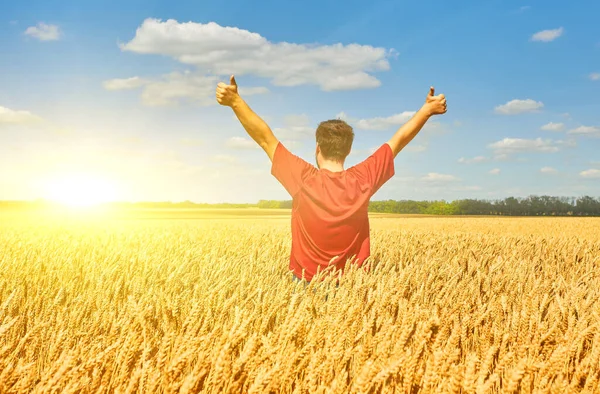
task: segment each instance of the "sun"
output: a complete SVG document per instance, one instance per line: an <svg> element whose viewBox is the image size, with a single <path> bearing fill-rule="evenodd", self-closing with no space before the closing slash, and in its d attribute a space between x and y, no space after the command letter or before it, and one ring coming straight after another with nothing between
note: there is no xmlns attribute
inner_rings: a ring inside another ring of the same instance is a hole
<svg viewBox="0 0 600 394"><path fill-rule="evenodd" d="M115 185L108 180L104 179L88 174L71 174L60 176L51 180L46 183L46 197L51 201L72 207L92 207L104 203L114 201L117 197L117 191Z"/></svg>

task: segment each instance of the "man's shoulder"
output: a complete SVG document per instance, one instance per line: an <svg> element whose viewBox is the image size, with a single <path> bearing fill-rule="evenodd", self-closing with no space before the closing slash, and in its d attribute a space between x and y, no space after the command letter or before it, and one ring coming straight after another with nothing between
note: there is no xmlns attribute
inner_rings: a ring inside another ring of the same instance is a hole
<svg viewBox="0 0 600 394"><path fill-rule="evenodd" d="M353 169L354 170L358 167L366 165L370 161L375 158L382 157L389 157L393 159L393 152L390 145L387 142L376 148L373 148L369 151L370 155L360 162L353 166L347 169L349 170Z"/></svg>

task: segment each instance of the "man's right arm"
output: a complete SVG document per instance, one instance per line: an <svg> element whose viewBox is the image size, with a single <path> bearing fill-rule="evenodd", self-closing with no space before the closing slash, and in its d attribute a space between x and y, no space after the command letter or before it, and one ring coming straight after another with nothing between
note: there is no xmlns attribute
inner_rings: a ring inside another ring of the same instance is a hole
<svg viewBox="0 0 600 394"><path fill-rule="evenodd" d="M269 126L265 123L263 119L258 116L238 94L238 87L233 74L230 78L230 84L219 83L216 90L216 97L218 102L222 105L231 107L234 113L248 134L267 154L272 162L279 140L274 135Z"/></svg>
<svg viewBox="0 0 600 394"><path fill-rule="evenodd" d="M401 126L391 139L387 143L391 147L394 157L416 136L432 115L443 114L446 112L446 100L443 94L434 97L434 88L431 87L425 103L408 122Z"/></svg>

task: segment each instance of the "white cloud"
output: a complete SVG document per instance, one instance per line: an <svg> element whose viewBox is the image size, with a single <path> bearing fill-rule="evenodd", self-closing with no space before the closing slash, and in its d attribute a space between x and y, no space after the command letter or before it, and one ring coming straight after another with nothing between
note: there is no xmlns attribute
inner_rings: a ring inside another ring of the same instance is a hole
<svg viewBox="0 0 600 394"><path fill-rule="evenodd" d="M120 90L133 89L143 87L142 96L142 102L148 106L173 106L184 100L194 104L205 106L216 105L215 92L219 79L215 76L207 76L187 70L183 72L174 72L164 75L159 79L142 79L138 77L134 77L123 79L113 79L104 82L104 87L109 90ZM270 90L264 87L240 87L238 91L246 96L266 93Z"/></svg>
<svg viewBox="0 0 600 394"><path fill-rule="evenodd" d="M314 138L316 129L310 127L302 126L293 126L295 127L274 128L273 131L274 134L277 138L293 140L295 141L303 139Z"/></svg>
<svg viewBox="0 0 600 394"><path fill-rule="evenodd" d="M351 118L343 111L334 116L336 119L340 119L346 121L346 122L350 122L350 119L355 120L357 119Z"/></svg>
<svg viewBox="0 0 600 394"><path fill-rule="evenodd" d="M530 99L521 100L519 99L515 99L510 101L505 104L495 107L495 111L497 114L508 115L513 115L522 113L533 112L537 112L545 105L541 102Z"/></svg>
<svg viewBox="0 0 600 394"><path fill-rule="evenodd" d="M385 130L391 127L397 127L407 122L415 113L414 111L404 111L404 112L392 115L388 117L378 117L365 119L361 119L356 122L356 128L364 130Z"/></svg>
<svg viewBox="0 0 600 394"><path fill-rule="evenodd" d="M248 96L260 94L265 94L270 92L268 88L260 86L258 87L244 87L242 86L238 88L238 93L242 96Z"/></svg>
<svg viewBox="0 0 600 394"><path fill-rule="evenodd" d="M467 164L471 164L483 162L487 160L487 158L483 156L477 156L473 158L468 158L460 157L462 158L458 159L458 163Z"/></svg>
<svg viewBox="0 0 600 394"><path fill-rule="evenodd" d="M180 100L186 100L190 102L205 106L215 104L216 100L214 94L218 81L217 77L209 77L196 74L187 71L183 73L175 72L163 76L161 80L156 80L146 83L141 96L144 104L150 106L168 106L177 105Z"/></svg>
<svg viewBox="0 0 600 394"><path fill-rule="evenodd" d="M561 36L564 32L564 27L559 27L561 28L540 31L532 35L531 40L534 41L548 42L552 41Z"/></svg>
<svg viewBox="0 0 600 394"><path fill-rule="evenodd" d="M544 174L554 174L558 172L557 170L551 167L544 167L540 169L540 172Z"/></svg>
<svg viewBox="0 0 600 394"><path fill-rule="evenodd" d="M540 137L534 140L513 138L507 138L488 145L488 148L494 150L496 155L501 156L514 153L535 152L543 152L550 153L557 152L559 149L553 141L549 140L542 140Z"/></svg>
<svg viewBox="0 0 600 394"><path fill-rule="evenodd" d="M576 147L577 145L577 143L575 139L571 139L567 140L558 140L554 141L555 145L557 146L572 147Z"/></svg>
<svg viewBox="0 0 600 394"><path fill-rule="evenodd" d="M541 130L550 131L561 131L564 129L564 125L563 123L559 123L549 122L541 127Z"/></svg>
<svg viewBox="0 0 600 394"><path fill-rule="evenodd" d="M20 110L12 110L8 108L0 106L0 124L28 124L40 122L42 120L39 116L35 115L28 111Z"/></svg>
<svg viewBox="0 0 600 394"><path fill-rule="evenodd" d="M587 178L596 179L600 178L600 170L596 169L591 169L587 170L580 172L580 176L584 178Z"/></svg>
<svg viewBox="0 0 600 394"><path fill-rule="evenodd" d="M51 41L60 39L61 33L59 27L56 25L52 25L41 22L36 26L32 26L27 28L24 33L25 34L38 39L41 41Z"/></svg>
<svg viewBox="0 0 600 394"><path fill-rule="evenodd" d="M579 126L578 128L572 129L568 131L568 134L575 135L582 135L587 136L600 137L600 127L594 126Z"/></svg>
<svg viewBox="0 0 600 394"><path fill-rule="evenodd" d="M120 45L122 50L143 54L155 54L169 56L182 63L195 66L202 72L218 75L252 75L270 79L272 84L279 86L317 85L325 91L373 88L380 86L381 82L369 73L380 71L386 71L390 69L388 58L397 55L395 51L373 46L353 44L344 45L340 44L325 45L311 44L301 44L282 42L277 43L271 42L257 33L233 27L225 27L213 22L204 24L192 22L182 23L172 19L165 21L149 18L139 26L133 39L126 43Z"/></svg>
<svg viewBox="0 0 600 394"><path fill-rule="evenodd" d="M283 120L286 127L302 127L307 126L310 124L310 120L308 116L305 114L292 114L284 116Z"/></svg>
<svg viewBox="0 0 600 394"><path fill-rule="evenodd" d="M344 112L338 113L335 117L343 120L349 123L354 129L374 131L396 129L400 127L414 116L415 111L405 111L386 117L378 117L358 119L350 117ZM429 141L432 136L446 134L449 130L446 125L436 121L429 121L421 130L418 143L413 142L404 148L405 151L418 153L427 150L429 145Z"/></svg>
<svg viewBox="0 0 600 394"><path fill-rule="evenodd" d="M593 81L597 81L600 80L600 72L594 72L596 73L592 73L589 75L589 79Z"/></svg>
<svg viewBox="0 0 600 394"><path fill-rule="evenodd" d="M460 179L452 175L447 174L433 173L428 173L427 175L421 178L421 180L428 182L452 182L460 180Z"/></svg>
<svg viewBox="0 0 600 394"><path fill-rule="evenodd" d="M103 85L106 90L126 90L135 89L140 87L149 82L137 76L128 78L120 79L114 79L108 80L103 82Z"/></svg>
<svg viewBox="0 0 600 394"><path fill-rule="evenodd" d="M286 139L288 143L294 145L299 140L301 140L315 137L316 128L310 126L310 120L307 115L303 114L298 115L292 114L290 115L286 115L283 120L284 124L284 127L274 128L273 131L276 136L281 139Z"/></svg>
<svg viewBox="0 0 600 394"><path fill-rule="evenodd" d="M362 130L387 130L392 127L398 127L408 121L416 112L414 111L404 111L404 112L385 117L378 117L362 119L351 118L345 112L341 112L335 117L344 120L350 124L352 124L354 128Z"/></svg>
<svg viewBox="0 0 600 394"><path fill-rule="evenodd" d="M226 146L232 149L250 150L259 149L259 145L254 141L248 138L240 137L230 137L226 142Z"/></svg>
<svg viewBox="0 0 600 394"><path fill-rule="evenodd" d="M498 168L496 168L491 170L490 169L489 174L493 175L497 175L500 174L501 170Z"/></svg>

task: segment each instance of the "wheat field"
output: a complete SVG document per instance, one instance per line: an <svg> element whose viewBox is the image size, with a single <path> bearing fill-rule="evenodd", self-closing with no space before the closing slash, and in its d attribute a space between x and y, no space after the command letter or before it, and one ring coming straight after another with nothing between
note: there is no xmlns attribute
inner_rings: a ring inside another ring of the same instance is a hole
<svg viewBox="0 0 600 394"><path fill-rule="evenodd" d="M330 278L308 285L292 282L287 266L290 247L289 215L234 215L187 220L184 215L176 218L43 217L16 214L0 217L0 393L193 393L197 392L382 393L539 393L600 392L600 220L592 218L451 218L372 216L372 256L368 271L349 269L337 289Z"/></svg>

